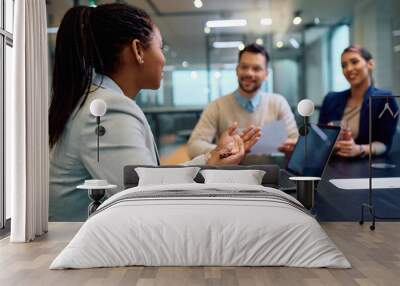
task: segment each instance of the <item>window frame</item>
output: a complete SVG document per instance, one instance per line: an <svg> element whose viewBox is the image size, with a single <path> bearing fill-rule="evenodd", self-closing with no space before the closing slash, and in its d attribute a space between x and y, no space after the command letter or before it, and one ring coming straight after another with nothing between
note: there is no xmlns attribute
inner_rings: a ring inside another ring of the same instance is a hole
<svg viewBox="0 0 400 286"><path fill-rule="evenodd" d="M5 178L5 125L5 100L6 84L5 80L6 66L6 46L13 47L13 34L6 30L6 17L5 13L6 3L7 0L0 0L0 11L1 15L0 22L0 63L2 63L0 67L0 224L1 234L9 228L10 222L6 223L6 201ZM10 0L13 2L12 5L15 5L15 0ZM14 14L14 8L13 11Z"/></svg>

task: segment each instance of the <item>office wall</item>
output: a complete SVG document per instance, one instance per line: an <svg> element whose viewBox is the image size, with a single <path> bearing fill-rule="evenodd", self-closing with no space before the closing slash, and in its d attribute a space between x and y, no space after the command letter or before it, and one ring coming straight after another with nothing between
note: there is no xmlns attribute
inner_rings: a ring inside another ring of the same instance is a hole
<svg viewBox="0 0 400 286"><path fill-rule="evenodd" d="M298 62L292 59L279 59L272 62L272 67L274 74L273 80L274 92L281 94L285 96L291 106L296 106L298 101L299 91L299 69Z"/></svg>
<svg viewBox="0 0 400 286"><path fill-rule="evenodd" d="M328 91L328 36L326 32L318 38L312 42L306 45L305 53L306 69L305 73L306 87L306 97L314 101L315 105L321 105L324 96Z"/></svg>
<svg viewBox="0 0 400 286"><path fill-rule="evenodd" d="M395 1L394 0L392 12L393 11L395 15L393 16L392 23L392 32L393 30L392 39L393 50L392 69L393 91L398 95L400 95L400 79L399 81L400 75L400 1Z"/></svg>
<svg viewBox="0 0 400 286"><path fill-rule="evenodd" d="M387 0L383 1L367 0L355 5L354 10L352 37L353 43L357 43L366 48L373 54L376 62L376 67L374 73L374 78L375 84L379 87L392 90L397 93L400 93L400 87L398 83L399 71L395 68L393 60L394 54L392 43L392 31L393 21L400 16L399 0Z"/></svg>

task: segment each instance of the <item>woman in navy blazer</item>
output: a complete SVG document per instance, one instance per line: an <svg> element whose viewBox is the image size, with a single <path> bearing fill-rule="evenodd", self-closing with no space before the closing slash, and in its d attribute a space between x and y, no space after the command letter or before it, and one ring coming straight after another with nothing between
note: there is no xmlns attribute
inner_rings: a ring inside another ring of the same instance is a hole
<svg viewBox="0 0 400 286"><path fill-rule="evenodd" d="M373 84L372 73L374 66L374 62L371 54L365 49L356 45L352 45L344 50L341 57L343 73L350 85L350 89L340 92L329 92L324 99L320 112L319 124L329 124L335 121L339 121L346 122L353 136L347 140L340 140L336 143L337 155L347 157L365 156L372 152L373 155L379 155L388 152L391 146L394 133L395 135L398 116L398 107L395 99L391 96L392 92L376 88ZM372 150L370 150L369 143L369 96L372 95ZM390 108L384 111L386 103ZM389 97L379 97L383 95Z"/></svg>

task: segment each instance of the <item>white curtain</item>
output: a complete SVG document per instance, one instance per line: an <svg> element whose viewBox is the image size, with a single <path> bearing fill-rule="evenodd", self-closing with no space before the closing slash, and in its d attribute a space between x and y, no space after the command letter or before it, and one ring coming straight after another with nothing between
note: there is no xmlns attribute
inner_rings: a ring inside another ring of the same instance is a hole
<svg viewBox="0 0 400 286"><path fill-rule="evenodd" d="M10 242L28 242L48 231L49 152L48 147L48 52L47 37L46 5L44 0L19 0L15 2L14 29L14 59L13 88L14 92L9 100L9 109L6 114L6 119L9 137L6 141L7 164L10 168L9 186L11 190L11 233Z"/></svg>

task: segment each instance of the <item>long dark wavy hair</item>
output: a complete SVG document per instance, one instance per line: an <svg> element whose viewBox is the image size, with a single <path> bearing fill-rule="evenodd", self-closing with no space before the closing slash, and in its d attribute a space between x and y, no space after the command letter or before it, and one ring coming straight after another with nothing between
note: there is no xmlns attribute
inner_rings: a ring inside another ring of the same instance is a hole
<svg viewBox="0 0 400 286"><path fill-rule="evenodd" d="M80 107L85 103L92 81L93 71L99 74L106 75L110 74L118 69L120 55L122 48L137 38L145 49L148 46L153 34L154 25L148 14L142 10L126 4L114 3L94 7L79 6L71 8L64 16L58 30L56 42L51 101L49 109L49 141L50 149L54 146L62 134L69 118L81 100Z"/></svg>

